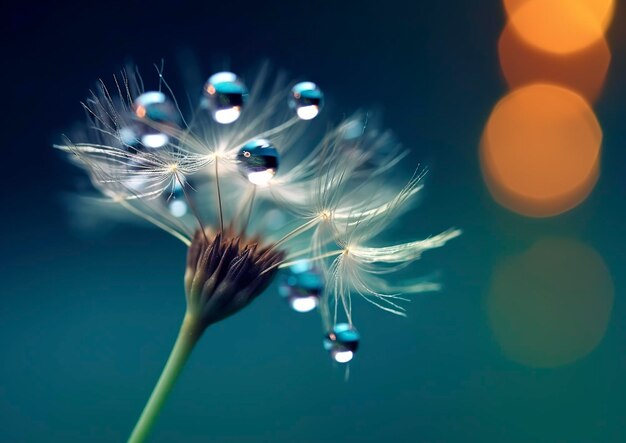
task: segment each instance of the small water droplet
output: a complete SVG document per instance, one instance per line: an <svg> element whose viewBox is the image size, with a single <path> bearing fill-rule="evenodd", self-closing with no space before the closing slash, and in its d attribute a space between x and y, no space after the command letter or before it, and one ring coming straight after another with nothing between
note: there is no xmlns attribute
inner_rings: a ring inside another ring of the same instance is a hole
<svg viewBox="0 0 626 443"><path fill-rule="evenodd" d="M290 108L294 110L300 119L305 120L310 120L316 117L323 107L323 94L320 88L315 83L309 82L302 82L297 84L292 88L289 103Z"/></svg>
<svg viewBox="0 0 626 443"><path fill-rule="evenodd" d="M211 76L207 81L204 87L203 92L205 99L205 105L209 110L214 120L221 124L228 124L232 123L238 119L249 95L247 88L243 82L236 74L229 72L220 72Z"/></svg>
<svg viewBox="0 0 626 443"><path fill-rule="evenodd" d="M237 156L240 172L252 183L256 185L267 185L276 173L279 165L279 154L276 148L268 141L264 139L255 139L245 144L240 150Z"/></svg>
<svg viewBox="0 0 626 443"><path fill-rule="evenodd" d="M162 93L155 91L150 91L142 94L136 98L133 104L133 112L136 119L136 124L121 129L119 134L122 142L133 147L133 140L137 140L146 147L151 148L158 148L166 145L169 141L169 136L166 129L178 126L180 122L180 116L173 102Z"/></svg>
<svg viewBox="0 0 626 443"><path fill-rule="evenodd" d="M335 361L339 363L347 363L352 360L353 357L358 348L360 339L360 335L354 327L346 323L337 323L329 333L324 337L324 347Z"/></svg>
<svg viewBox="0 0 626 443"><path fill-rule="evenodd" d="M279 294L286 299L293 310L299 312L307 312L311 311L317 307L324 288L324 279L320 270L312 265L310 262L303 261L290 266L284 278L279 287Z"/></svg>

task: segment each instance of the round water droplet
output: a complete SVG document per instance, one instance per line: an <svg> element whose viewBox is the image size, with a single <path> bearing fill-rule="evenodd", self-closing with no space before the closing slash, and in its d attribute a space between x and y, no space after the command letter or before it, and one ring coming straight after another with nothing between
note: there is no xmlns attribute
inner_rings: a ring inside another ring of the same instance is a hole
<svg viewBox="0 0 626 443"><path fill-rule="evenodd" d="M276 173L279 165L279 154L276 148L268 141L264 139L256 139L245 144L240 150L237 156L240 172L252 183L256 185L267 185Z"/></svg>
<svg viewBox="0 0 626 443"><path fill-rule="evenodd" d="M309 82L302 82L297 84L292 88L289 103L290 108L294 109L300 119L305 120L310 120L316 117L322 108L323 104L323 94L320 88L315 83Z"/></svg>
<svg viewBox="0 0 626 443"><path fill-rule="evenodd" d="M309 262L303 261L290 267L279 287L279 294L287 300L293 310L299 312L307 312L311 311L317 307L324 288L324 281L322 273Z"/></svg>
<svg viewBox="0 0 626 443"><path fill-rule="evenodd" d="M187 201L185 197L184 191L180 183L177 180L171 189L167 192L163 194L166 200L166 204L169 211L174 217L180 218L186 215L189 209Z"/></svg>
<svg viewBox="0 0 626 443"><path fill-rule="evenodd" d="M150 91L142 94L136 98L133 104L133 109L134 115L137 121L135 125L129 126L120 131L120 136L123 140L124 137L132 142L133 138L137 140L146 147L151 148L158 148L163 146L169 142L168 128L172 128L179 125L180 121L180 116L173 102L162 93L157 91ZM127 144L133 146L131 142Z"/></svg>
<svg viewBox="0 0 626 443"><path fill-rule="evenodd" d="M352 360L353 357L358 348L360 339L360 335L354 327L346 323L338 323L333 328L324 338L324 347L330 354L333 359L339 363L346 363Z"/></svg>
<svg viewBox="0 0 626 443"><path fill-rule="evenodd" d="M203 91L206 100L205 103L211 113L214 120L219 123L224 124L228 124L232 123L238 119L249 95L247 88L243 82L236 74L229 72L220 72L211 76L205 84Z"/></svg>

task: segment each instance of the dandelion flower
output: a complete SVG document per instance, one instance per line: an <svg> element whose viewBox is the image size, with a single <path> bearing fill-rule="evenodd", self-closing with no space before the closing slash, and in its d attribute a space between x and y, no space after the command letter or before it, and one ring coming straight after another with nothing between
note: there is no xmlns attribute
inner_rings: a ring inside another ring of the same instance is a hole
<svg viewBox="0 0 626 443"><path fill-rule="evenodd" d="M410 265L428 250L442 246L461 232L451 229L423 240L379 246L381 236L411 205L422 188L423 172L415 174L404 187L393 185L399 164L407 155L390 133L378 130L364 113L355 114L316 139L314 123L323 109L324 96L319 86L309 80L291 86L278 76L272 83L269 70L264 69L250 88L242 78L231 72L214 73L198 91L199 100L190 113L184 113L163 76L162 68L157 67L158 82L154 90L147 89L136 70L121 71L108 88L102 81L83 105L88 115L88 135L57 146L86 171L101 198L82 198L83 209L120 218L115 206L166 231L188 246L184 283L186 311L178 337L166 366L129 440L134 443L145 440L167 396L193 348L207 327L240 311L260 295L283 269L284 277L278 289L296 311L307 312L319 307L325 334L324 346L336 362L348 363L357 351L360 338L353 321L353 297L358 297L394 314L405 315L403 304L409 294L439 289L439 284L422 279L402 282L393 274Z"/></svg>

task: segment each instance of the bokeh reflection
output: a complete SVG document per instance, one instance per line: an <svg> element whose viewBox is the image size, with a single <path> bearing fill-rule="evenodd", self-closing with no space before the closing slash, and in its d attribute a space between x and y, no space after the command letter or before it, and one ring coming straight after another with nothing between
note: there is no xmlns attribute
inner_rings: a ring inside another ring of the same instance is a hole
<svg viewBox="0 0 626 443"><path fill-rule="evenodd" d="M493 275L487 301L488 314L493 333L504 354L516 362L533 367L556 367L576 361L591 352L601 341L607 329L613 304L614 292L611 276L601 256L593 249L575 240L552 238L545 238L539 240L521 255L509 258L498 266Z"/></svg>
<svg viewBox="0 0 626 443"><path fill-rule="evenodd" d="M582 50L569 54L551 54L528 44L517 34L511 25L507 24L500 37L498 45L498 53L503 74L509 87L513 89L536 82L552 83L561 85L579 93L590 102L595 102L602 90L611 60L611 53L605 38L600 38L594 43Z"/></svg>
<svg viewBox="0 0 626 443"><path fill-rule="evenodd" d="M534 84L511 92L496 105L486 125L480 149L481 164L485 181L494 198L505 207L524 215L536 217L552 216L568 210L582 202L592 190L598 178L602 135L602 131L593 111L582 97L564 88L547 84Z"/></svg>

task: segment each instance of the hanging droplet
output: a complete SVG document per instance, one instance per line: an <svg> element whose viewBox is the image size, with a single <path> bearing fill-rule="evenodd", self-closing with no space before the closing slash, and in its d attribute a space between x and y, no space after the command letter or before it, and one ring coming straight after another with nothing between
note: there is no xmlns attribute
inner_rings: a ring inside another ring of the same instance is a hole
<svg viewBox="0 0 626 443"><path fill-rule="evenodd" d="M203 92L206 100L205 104L211 113L214 120L221 124L228 124L232 123L238 119L249 95L247 88L243 82L236 74L229 72L220 72L211 76L205 84Z"/></svg>
<svg viewBox="0 0 626 443"><path fill-rule="evenodd" d="M279 165L279 154L276 148L268 141L264 139L256 139L245 144L240 150L237 156L240 172L252 183L256 185L267 185L276 173Z"/></svg>
<svg viewBox="0 0 626 443"><path fill-rule="evenodd" d="M297 84L292 88L289 103L290 108L294 109L301 120L310 120L316 117L322 108L323 104L323 94L320 88L315 83L309 82L302 82Z"/></svg>
<svg viewBox="0 0 626 443"><path fill-rule="evenodd" d="M180 218L186 215L189 209L188 205L183 188L177 180L170 190L170 192L166 192L164 195L166 198L167 207L170 213L176 218Z"/></svg>
<svg viewBox="0 0 626 443"><path fill-rule="evenodd" d="M120 137L125 137L132 141L133 133L135 138L140 141L142 145L151 148L158 148L166 145L169 141L168 129L179 125L180 121L180 116L173 102L162 93L157 91L150 91L142 94L136 98L133 104L133 112L137 120L137 124L124 128L124 134L120 134Z"/></svg>
<svg viewBox="0 0 626 443"><path fill-rule="evenodd" d="M324 342L324 347L335 361L339 363L347 363L352 360L353 357L358 348L360 339L360 335L354 327L346 323L338 323L333 328L325 337Z"/></svg>
<svg viewBox="0 0 626 443"><path fill-rule="evenodd" d="M322 273L308 261L302 261L289 267L287 274L284 278L279 287L279 294L287 300L293 310L299 312L307 312L311 311L317 307L324 287L324 281Z"/></svg>

